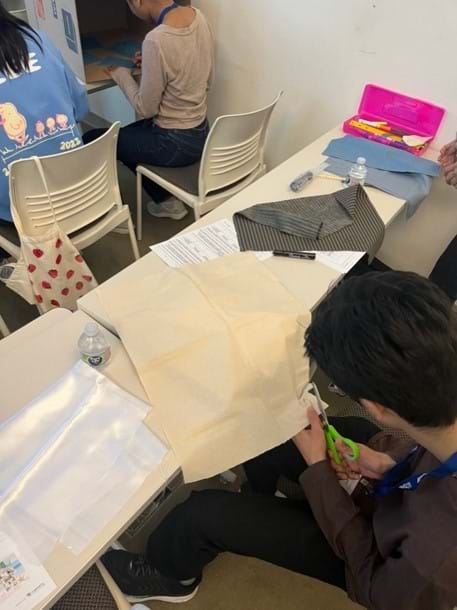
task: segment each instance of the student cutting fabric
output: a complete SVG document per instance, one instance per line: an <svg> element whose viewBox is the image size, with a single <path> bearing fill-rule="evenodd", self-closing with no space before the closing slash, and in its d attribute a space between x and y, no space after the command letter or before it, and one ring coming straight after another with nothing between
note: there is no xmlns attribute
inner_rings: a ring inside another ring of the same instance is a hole
<svg viewBox="0 0 457 610"><path fill-rule="evenodd" d="M246 464L246 472L254 493L207 491L193 494L190 499L172 511L149 538L146 557L122 551L109 551L102 560L122 590L133 600L160 599L173 602L186 601L196 593L206 565L223 551L256 557L345 589L352 599L370 610L452 610L457 604L457 312L443 292L431 282L412 273L386 272L351 278L335 289L316 311L306 337L306 351L342 391L361 403L381 425L403 431L412 441L402 440L358 418L335 418L332 422L340 433L360 443L358 461L345 460L338 466L329 460L322 424L312 408L309 412L311 427L299 433L292 441ZM302 504L273 496L280 474L301 483L306 499ZM365 482L350 496L340 485L338 480L362 476ZM337 442L340 455L344 458L352 450Z"/></svg>
<svg viewBox="0 0 457 610"><path fill-rule="evenodd" d="M0 223L12 223L8 186L9 166L13 161L34 155L40 156L54 154L82 145L81 135L77 123L88 113L88 102L85 88L79 83L59 52L42 32L38 33L27 24L9 13L0 2L0 208Z"/></svg>
<svg viewBox="0 0 457 610"><path fill-rule="evenodd" d="M129 6L136 16L155 25L144 41L142 49L142 70L141 85L137 84L129 68L110 68L109 73L120 87L142 120L121 129L118 148L118 159L134 172L140 163L169 167L178 167L192 164L200 160L209 130L207 119L207 95L213 75L213 39L204 15L197 9L180 5L169 0L128 0ZM179 220L188 213L183 203L174 198L170 198L168 193L150 181L145 181L145 188L153 200L147 206L149 213L157 217L167 217ZM86 143L97 137L104 131L94 130L85 135Z"/></svg>
<svg viewBox="0 0 457 610"><path fill-rule="evenodd" d="M457 301L457 235L451 242L445 251L438 260L430 276L430 278L444 290L452 300ZM447 183L457 189L457 140L445 146L441 151L439 160L443 168L445 178Z"/></svg>

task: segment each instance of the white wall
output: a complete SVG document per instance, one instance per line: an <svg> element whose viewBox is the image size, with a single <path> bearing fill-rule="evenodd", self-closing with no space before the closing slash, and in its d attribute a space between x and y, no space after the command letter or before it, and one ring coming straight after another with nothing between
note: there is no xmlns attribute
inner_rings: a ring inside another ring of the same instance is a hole
<svg viewBox="0 0 457 610"><path fill-rule="evenodd" d="M212 26L217 44L217 81L211 96L211 116L252 109L272 99L280 88L286 93L274 117L268 147L268 161L274 166L356 111L364 85L371 82L446 106L448 113L435 143L439 145L453 138L457 127L457 106L456 45L457 1L450 0L195 0L194 4L205 12ZM381 255L382 260L393 266L428 273L439 254L457 231L457 193L438 183L424 206L408 224L402 218L390 228Z"/></svg>

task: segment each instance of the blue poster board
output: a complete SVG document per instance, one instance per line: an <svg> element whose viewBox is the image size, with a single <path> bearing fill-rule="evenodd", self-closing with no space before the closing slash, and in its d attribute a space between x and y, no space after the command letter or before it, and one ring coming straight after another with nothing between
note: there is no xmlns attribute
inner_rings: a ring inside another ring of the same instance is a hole
<svg viewBox="0 0 457 610"><path fill-rule="evenodd" d="M77 36L76 29L71 13L64 9L62 9L62 15L65 33L66 40L69 48L74 52L78 54L79 52Z"/></svg>

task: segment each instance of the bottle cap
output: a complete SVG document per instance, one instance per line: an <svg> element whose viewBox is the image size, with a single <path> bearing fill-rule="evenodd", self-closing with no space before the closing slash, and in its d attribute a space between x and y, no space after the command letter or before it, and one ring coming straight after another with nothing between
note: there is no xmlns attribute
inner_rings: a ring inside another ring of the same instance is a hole
<svg viewBox="0 0 457 610"><path fill-rule="evenodd" d="M94 322L88 322L85 327L85 331L84 331L87 336L93 337L97 335L99 331L98 325Z"/></svg>
<svg viewBox="0 0 457 610"><path fill-rule="evenodd" d="M366 159L363 157L358 157L357 160L357 164L361 165L365 165L366 163Z"/></svg>

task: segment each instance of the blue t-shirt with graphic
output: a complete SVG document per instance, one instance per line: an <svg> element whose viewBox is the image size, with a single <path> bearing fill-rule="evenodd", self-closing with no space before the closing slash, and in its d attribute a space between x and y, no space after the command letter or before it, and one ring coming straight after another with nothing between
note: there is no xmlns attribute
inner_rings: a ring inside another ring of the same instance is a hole
<svg viewBox="0 0 457 610"><path fill-rule="evenodd" d="M0 219L11 221L8 178L10 164L18 159L56 154L82 145L81 134L77 124L89 111L86 89L78 80L66 63L60 53L42 32L36 33L42 43L42 50L33 39L26 37L29 50L30 64L29 71L17 75L9 76L0 73Z"/></svg>

